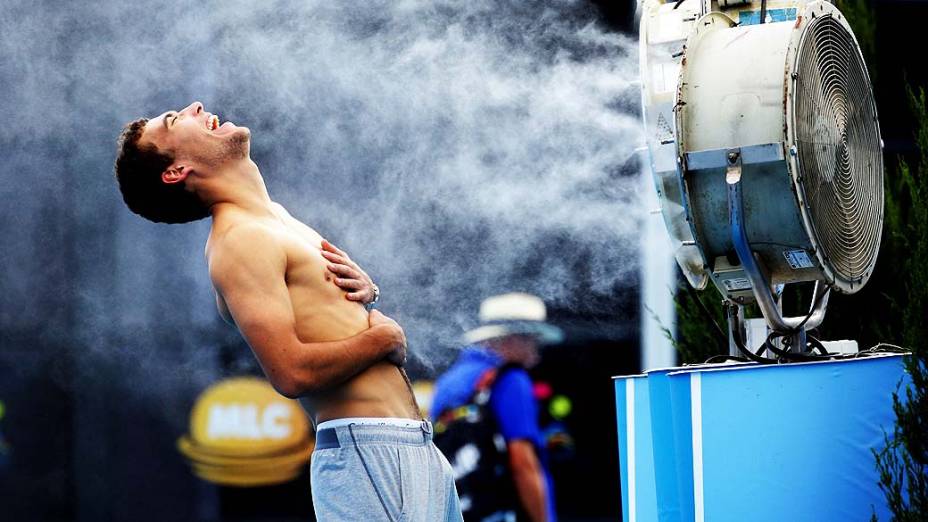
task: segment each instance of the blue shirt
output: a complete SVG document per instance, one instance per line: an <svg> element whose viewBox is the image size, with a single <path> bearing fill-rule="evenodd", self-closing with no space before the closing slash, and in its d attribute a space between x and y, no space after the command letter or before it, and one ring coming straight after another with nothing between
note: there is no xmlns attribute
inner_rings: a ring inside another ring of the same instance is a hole
<svg viewBox="0 0 928 522"><path fill-rule="evenodd" d="M549 519L554 521L553 485L547 466L547 457L543 440L538 423L538 406L533 393L533 385L527 372L521 368L514 368L497 379L490 397L490 408L498 422L501 433L507 442L522 439L532 442L536 449L543 468L548 488L548 503ZM473 395L477 380L485 371L502 366L505 362L499 355L479 345L466 347L452 366L438 378L435 384L431 413L434 418L443 411L463 405L469 401Z"/></svg>

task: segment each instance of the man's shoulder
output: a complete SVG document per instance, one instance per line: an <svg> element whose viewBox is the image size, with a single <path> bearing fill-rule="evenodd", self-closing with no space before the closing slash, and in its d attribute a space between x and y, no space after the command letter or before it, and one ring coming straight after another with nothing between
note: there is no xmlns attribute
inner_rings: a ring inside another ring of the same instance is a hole
<svg viewBox="0 0 928 522"><path fill-rule="evenodd" d="M524 368L517 366L506 366L501 369L494 386L494 392L504 396L514 396L524 398L533 398L533 386L531 378L528 373Z"/></svg>
<svg viewBox="0 0 928 522"><path fill-rule="evenodd" d="M500 366L496 362L478 350L467 348L462 351L451 365L439 378L440 381L455 381L460 380L460 376L467 374L476 376L486 370Z"/></svg>
<svg viewBox="0 0 928 522"><path fill-rule="evenodd" d="M274 227L260 221L238 220L231 223L224 223L222 229L211 231L206 250L207 263L211 274L217 271L221 271L230 264L235 265L248 260L280 255L280 244L279 233Z"/></svg>
<svg viewBox="0 0 928 522"><path fill-rule="evenodd" d="M207 244L207 257L217 254L230 251L247 250L252 249L250 245L267 243L276 241L277 232L274 227L260 220L238 219L231 219L219 224L214 223Z"/></svg>
<svg viewBox="0 0 928 522"><path fill-rule="evenodd" d="M467 402L472 397L476 381L483 372L495 367L491 364L474 358L465 352L459 355L455 362L436 379L433 398L433 412L438 413L434 408L442 410L459 406Z"/></svg>

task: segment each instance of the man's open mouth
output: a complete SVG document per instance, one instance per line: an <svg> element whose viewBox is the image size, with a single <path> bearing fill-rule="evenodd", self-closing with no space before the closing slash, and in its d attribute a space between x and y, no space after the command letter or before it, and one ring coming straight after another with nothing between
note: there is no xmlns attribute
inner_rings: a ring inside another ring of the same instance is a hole
<svg viewBox="0 0 928 522"><path fill-rule="evenodd" d="M213 131L219 128L219 119L217 115L212 115L207 118L206 125L208 130Z"/></svg>

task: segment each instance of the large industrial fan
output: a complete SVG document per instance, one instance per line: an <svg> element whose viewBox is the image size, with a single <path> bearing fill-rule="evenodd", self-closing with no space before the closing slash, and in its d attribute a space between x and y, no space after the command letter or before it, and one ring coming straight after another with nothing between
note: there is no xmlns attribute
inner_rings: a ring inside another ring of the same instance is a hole
<svg viewBox="0 0 928 522"><path fill-rule="evenodd" d="M770 334L764 346L782 356L824 349L804 332L822 322L831 289L854 294L869 280L877 258L883 221L883 171L882 148L875 104L865 63L852 31L839 10L827 1L645 0L640 7L643 110L652 170L664 220L674 245L676 259L691 285L700 289L712 281L728 305L730 346L757 361L761 352L744 348L744 305L757 303ZM786 318L779 301L785 284L815 282L808 314Z"/></svg>

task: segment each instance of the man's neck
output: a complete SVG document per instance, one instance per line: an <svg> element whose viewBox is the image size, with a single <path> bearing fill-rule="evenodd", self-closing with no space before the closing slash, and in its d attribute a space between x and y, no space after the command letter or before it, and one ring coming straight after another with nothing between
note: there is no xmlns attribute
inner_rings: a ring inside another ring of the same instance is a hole
<svg viewBox="0 0 928 522"><path fill-rule="evenodd" d="M273 215L271 208L271 201L264 181L256 164L250 159L229 167L218 175L204 181L196 187L197 192L209 206L213 217L232 209L236 209L247 213L260 215L264 214Z"/></svg>

